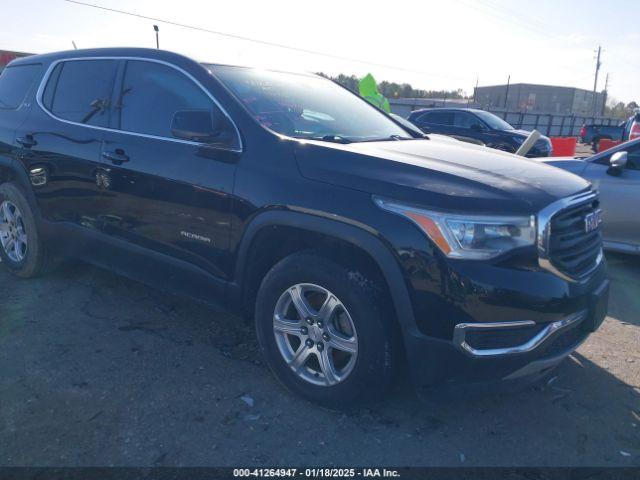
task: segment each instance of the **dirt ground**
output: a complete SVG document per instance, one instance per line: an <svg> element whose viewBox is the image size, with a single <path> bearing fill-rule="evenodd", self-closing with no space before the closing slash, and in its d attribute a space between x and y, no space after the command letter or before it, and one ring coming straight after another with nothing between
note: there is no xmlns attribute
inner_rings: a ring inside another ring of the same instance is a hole
<svg viewBox="0 0 640 480"><path fill-rule="evenodd" d="M79 263L33 281L16 280L0 268L0 466L249 466L297 465L580 466L639 466L640 458L640 258L608 254L612 284L610 315L601 328L545 382L518 393L442 400L418 400L409 385L402 383L384 403L348 414L321 409L289 394L274 380L258 354L252 326L231 315L161 293L103 271Z"/></svg>
<svg viewBox="0 0 640 480"><path fill-rule="evenodd" d="M590 144L583 144L579 143L576 145L576 149L575 156L578 157L582 157L580 158L588 157L594 155L593 149L592 148Z"/></svg>

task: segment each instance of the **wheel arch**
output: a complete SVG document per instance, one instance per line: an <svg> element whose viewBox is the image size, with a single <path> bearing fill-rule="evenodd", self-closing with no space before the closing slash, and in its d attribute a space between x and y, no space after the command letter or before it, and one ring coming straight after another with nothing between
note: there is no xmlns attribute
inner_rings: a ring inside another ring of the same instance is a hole
<svg viewBox="0 0 640 480"><path fill-rule="evenodd" d="M235 297L244 305L252 308L260 281L275 262L269 262L252 270L253 262L260 251L261 240L270 235L276 238L283 238L283 233L293 233L302 237L299 242L295 242L291 251L284 241L277 244L281 251L268 256L277 261L289 254L311 247L324 248L328 256L340 254L332 250L331 245L347 246L351 249L349 253L356 262L364 259L358 255L366 255L375 265L380 274L389 295L394 313L402 330L415 329L415 323L408 290L399 265L389 248L377 233L365 225L317 212L312 213L287 210L270 210L257 215L248 225L237 250L237 259L234 276ZM319 245L308 245L308 240L316 241L321 238L327 240Z"/></svg>
<svg viewBox="0 0 640 480"><path fill-rule="evenodd" d="M11 182L17 186L25 196L37 220L40 220L40 212L38 208L35 196L31 186L27 172L24 170L23 166L13 159L1 156L0 157L0 184Z"/></svg>

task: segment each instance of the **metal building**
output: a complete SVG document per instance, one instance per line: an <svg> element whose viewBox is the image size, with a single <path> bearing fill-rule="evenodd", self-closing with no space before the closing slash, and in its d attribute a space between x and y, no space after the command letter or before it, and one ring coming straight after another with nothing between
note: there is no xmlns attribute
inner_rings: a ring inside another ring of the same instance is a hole
<svg viewBox="0 0 640 480"><path fill-rule="evenodd" d="M592 91L577 88L534 84L516 83L517 84L478 87L475 91L475 104L484 109L501 108L510 111L572 115L603 115L606 100L606 91L596 93L595 110L594 109L594 95Z"/></svg>

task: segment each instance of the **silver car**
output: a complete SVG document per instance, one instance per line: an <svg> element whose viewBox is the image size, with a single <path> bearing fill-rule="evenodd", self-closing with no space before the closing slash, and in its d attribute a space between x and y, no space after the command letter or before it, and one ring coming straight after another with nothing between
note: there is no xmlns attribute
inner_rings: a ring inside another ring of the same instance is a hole
<svg viewBox="0 0 640 480"><path fill-rule="evenodd" d="M556 158L540 159L546 163L574 173L590 181L599 192L604 221L603 226L604 245L606 249L627 253L640 254L640 138L619 145L611 149L584 159L566 158Z"/></svg>

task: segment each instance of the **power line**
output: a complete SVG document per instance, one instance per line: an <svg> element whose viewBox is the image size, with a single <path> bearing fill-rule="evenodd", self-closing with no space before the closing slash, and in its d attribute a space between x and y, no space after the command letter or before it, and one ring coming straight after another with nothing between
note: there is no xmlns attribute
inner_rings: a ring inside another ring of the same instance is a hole
<svg viewBox="0 0 640 480"><path fill-rule="evenodd" d="M179 27L202 32L253 43L315 55L322 56L339 60L363 64L394 70L420 74L428 76L445 78L463 81L467 81L468 79L419 70L411 69L403 67L358 59L351 57L343 56L315 50L302 48L264 40L196 26L165 19L154 17L88 3L76 0L64 0L65 2L93 8L138 18L167 24Z"/></svg>
<svg viewBox="0 0 640 480"><path fill-rule="evenodd" d="M461 4L480 13L490 16L502 22L512 26L517 26L545 37L553 37L562 38L560 35L532 24L523 17L517 17L499 7L482 2L478 0L473 1L459 0Z"/></svg>

